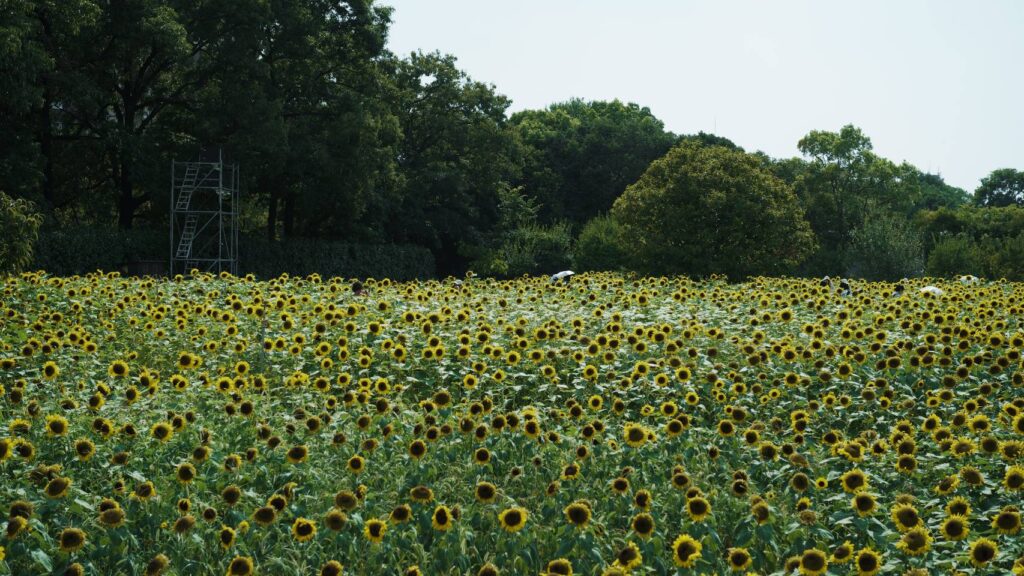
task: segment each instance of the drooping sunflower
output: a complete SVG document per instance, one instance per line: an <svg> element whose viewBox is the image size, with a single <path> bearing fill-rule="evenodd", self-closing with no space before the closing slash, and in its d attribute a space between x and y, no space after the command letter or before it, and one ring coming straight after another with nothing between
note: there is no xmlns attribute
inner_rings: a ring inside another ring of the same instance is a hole
<svg viewBox="0 0 1024 576"><path fill-rule="evenodd" d="M643 558L639 548L634 542L627 542L624 547L620 549L616 556L616 564L627 571L632 570L642 564Z"/></svg>
<svg viewBox="0 0 1024 576"><path fill-rule="evenodd" d="M87 535L83 530L76 528L65 528L60 533L58 537L58 544L61 551L69 554L77 551L84 547L86 543Z"/></svg>

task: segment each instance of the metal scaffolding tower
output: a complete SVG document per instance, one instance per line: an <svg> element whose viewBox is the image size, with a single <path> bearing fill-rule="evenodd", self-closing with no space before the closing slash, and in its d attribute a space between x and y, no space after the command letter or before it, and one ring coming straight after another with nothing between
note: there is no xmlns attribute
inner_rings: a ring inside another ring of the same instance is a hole
<svg viewBox="0 0 1024 576"><path fill-rule="evenodd" d="M170 275L185 274L195 269L205 272L227 272L237 275L238 265L239 170L237 164L225 164L222 151L218 151L215 157L191 162L172 162L170 205Z"/></svg>

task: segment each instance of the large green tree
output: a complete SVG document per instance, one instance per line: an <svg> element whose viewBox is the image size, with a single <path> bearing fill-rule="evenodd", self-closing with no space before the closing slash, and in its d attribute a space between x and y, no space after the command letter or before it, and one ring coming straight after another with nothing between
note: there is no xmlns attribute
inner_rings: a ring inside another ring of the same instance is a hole
<svg viewBox="0 0 1024 576"><path fill-rule="evenodd" d="M650 162L664 155L674 143L676 137L665 130L663 123L647 108L618 101L586 101L576 99L552 105L545 109L518 112L512 116L511 123L525 146L523 174L517 182L526 193L541 203L541 220L548 221L565 219L578 226L597 215L608 211L617 197L644 172Z"/></svg>
<svg viewBox="0 0 1024 576"><path fill-rule="evenodd" d="M908 215L919 201L921 184L918 170L907 163L896 164L875 154L870 139L858 128L847 124L839 132L813 131L799 141L798 146L805 158L805 162L785 163L773 172L791 177L800 203L820 244L819 251L809 263L809 272L819 274L844 274L850 264L850 244L854 231L860 228L867 214L874 210L886 210Z"/></svg>
<svg viewBox="0 0 1024 576"><path fill-rule="evenodd" d="M389 209L387 227L388 237L399 241L416 243L432 250L441 273L460 273L482 243L486 242L491 229L498 221L499 192L507 189L517 170L518 144L513 134L507 129L505 111L511 102L491 85L472 80L457 67L454 57L437 53L414 53L408 59L396 62L395 81L398 92L398 113L403 136L398 157L399 169L404 179L399 203Z"/></svg>
<svg viewBox="0 0 1024 576"><path fill-rule="evenodd" d="M1014 205L1024 206L1024 172L1009 168L995 170L982 180L980 185L975 192L974 201L976 205L990 207L1002 207Z"/></svg>
<svg viewBox="0 0 1024 576"><path fill-rule="evenodd" d="M735 280L751 275L785 273L800 263L814 248L814 237L790 186L769 172L757 156L719 146L703 146L693 141L683 141L662 158L653 162L640 179L615 201L612 215L622 226L622 238L634 264L641 272L660 274L682 273L701 276L722 272Z"/></svg>

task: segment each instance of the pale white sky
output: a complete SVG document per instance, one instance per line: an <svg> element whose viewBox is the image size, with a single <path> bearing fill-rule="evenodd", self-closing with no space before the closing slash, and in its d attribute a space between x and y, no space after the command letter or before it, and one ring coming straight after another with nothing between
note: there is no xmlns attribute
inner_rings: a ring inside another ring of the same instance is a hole
<svg viewBox="0 0 1024 576"><path fill-rule="evenodd" d="M474 79L491 83L513 100L512 111L542 107L574 97L597 100L617 98L649 107L673 133L715 132L749 150L762 150L775 157L797 156L796 142L811 129L837 130L846 123L856 124L872 139L876 152L895 161L908 161L970 191L994 168L1024 168L1024 0L505 0L379 0L395 9L388 48L402 56L418 49L451 53Z"/></svg>

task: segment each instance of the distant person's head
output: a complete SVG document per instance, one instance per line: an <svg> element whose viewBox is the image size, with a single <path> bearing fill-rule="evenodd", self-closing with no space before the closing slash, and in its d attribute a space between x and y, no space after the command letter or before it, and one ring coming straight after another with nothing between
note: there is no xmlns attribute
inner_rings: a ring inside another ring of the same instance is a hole
<svg viewBox="0 0 1024 576"><path fill-rule="evenodd" d="M357 280L352 283L352 290L353 294L358 296L363 294L364 287L361 282Z"/></svg>

